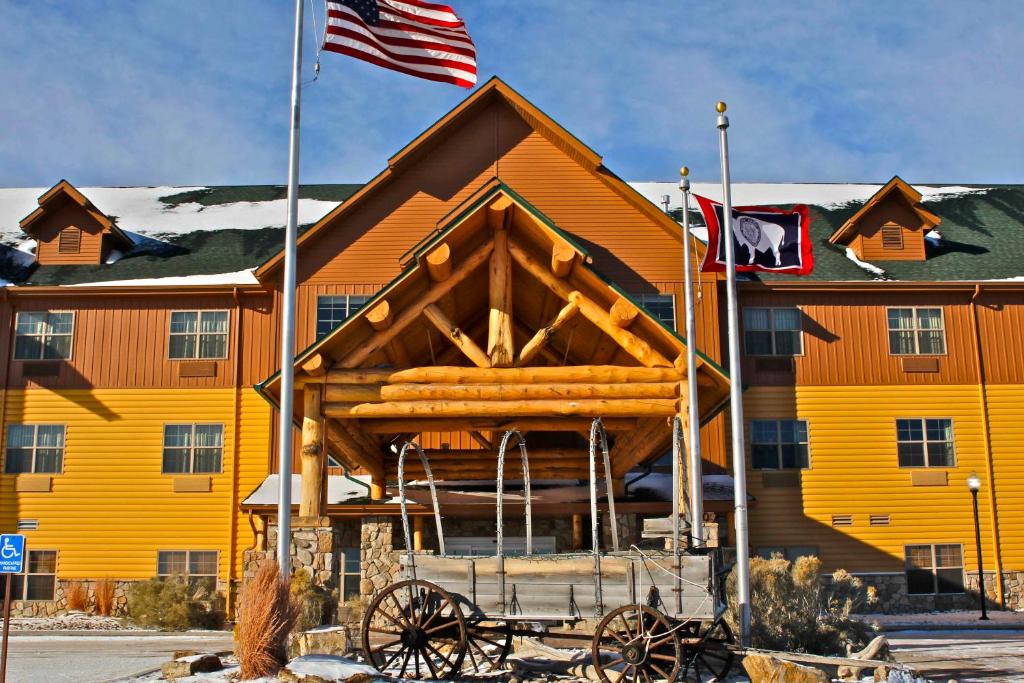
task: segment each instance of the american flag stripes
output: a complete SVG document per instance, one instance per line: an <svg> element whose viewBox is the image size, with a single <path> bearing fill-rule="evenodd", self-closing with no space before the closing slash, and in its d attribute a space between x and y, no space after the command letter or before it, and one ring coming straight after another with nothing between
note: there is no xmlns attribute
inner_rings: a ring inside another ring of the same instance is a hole
<svg viewBox="0 0 1024 683"><path fill-rule="evenodd" d="M475 47L462 21L449 6L418 0L328 0L326 33L323 49L343 54L403 73L425 79L449 83L468 88L475 85L477 78Z"/></svg>

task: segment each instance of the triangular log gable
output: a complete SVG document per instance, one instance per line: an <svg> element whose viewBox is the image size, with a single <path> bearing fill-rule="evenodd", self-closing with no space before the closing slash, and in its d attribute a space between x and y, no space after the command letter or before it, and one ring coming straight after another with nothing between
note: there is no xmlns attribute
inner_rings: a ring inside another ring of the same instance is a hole
<svg viewBox="0 0 1024 683"><path fill-rule="evenodd" d="M495 442L505 430L515 427L527 434L535 455L530 473L538 479L586 479L587 467L585 434L593 417L603 417L612 435L613 478L619 479L632 467L664 452L671 440L671 417L685 415L685 342L590 266L591 255L541 212L503 185L494 180L452 214L433 239L420 248L405 271L354 316L296 358L296 420L303 422L303 481L318 491L322 439L347 467L372 475L375 498L383 495L384 482L395 480L395 446L422 433L468 432L481 447L471 452L438 450L430 453L437 478L494 480ZM725 372L704 358L698 364L702 419L717 413L729 390ZM302 514L320 514L319 495L304 495ZM276 402L280 385L275 375L259 390ZM420 464L409 462L409 477L423 476Z"/></svg>

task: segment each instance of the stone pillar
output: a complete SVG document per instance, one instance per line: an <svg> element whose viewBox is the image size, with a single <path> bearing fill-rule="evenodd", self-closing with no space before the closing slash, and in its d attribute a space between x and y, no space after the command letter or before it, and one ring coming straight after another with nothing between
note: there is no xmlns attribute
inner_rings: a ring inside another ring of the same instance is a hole
<svg viewBox="0 0 1024 683"><path fill-rule="evenodd" d="M293 524L291 551L291 571L305 571L311 575L314 584L329 592L333 591L339 587L339 530L334 526L329 518L317 518L317 525L305 525ZM246 551L244 558L244 577L246 581L250 579L261 562L275 559L275 552L271 550L257 551ZM276 520L267 526L267 547L276 549L278 530Z"/></svg>
<svg viewBox="0 0 1024 683"><path fill-rule="evenodd" d="M361 596L368 598L395 580L399 569L397 555L394 551L393 537L396 518L387 516L368 516L362 518L361 535L361 568L362 574L360 586Z"/></svg>

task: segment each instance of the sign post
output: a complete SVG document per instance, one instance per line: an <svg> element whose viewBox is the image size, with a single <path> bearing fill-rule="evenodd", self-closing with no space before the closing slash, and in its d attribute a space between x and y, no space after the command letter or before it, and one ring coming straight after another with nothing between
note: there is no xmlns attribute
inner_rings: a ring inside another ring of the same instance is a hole
<svg viewBox="0 0 1024 683"><path fill-rule="evenodd" d="M25 547L25 536L18 534L1 534L0 539L0 573L5 574L5 589L3 613L2 650L0 654L0 683L6 683L6 672L10 619L12 574L21 574L24 569Z"/></svg>

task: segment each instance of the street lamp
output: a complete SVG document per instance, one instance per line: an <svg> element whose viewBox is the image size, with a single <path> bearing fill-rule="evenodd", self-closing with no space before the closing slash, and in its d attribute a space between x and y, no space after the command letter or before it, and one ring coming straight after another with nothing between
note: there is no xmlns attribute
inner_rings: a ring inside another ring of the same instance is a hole
<svg viewBox="0 0 1024 683"><path fill-rule="evenodd" d="M980 594L980 599L981 615L979 620L988 620L986 605L986 596L982 554L982 548L979 519L978 504L978 493L982 484L980 477L973 471L967 480L967 485L972 495L973 503L974 524L976 541Z"/></svg>

